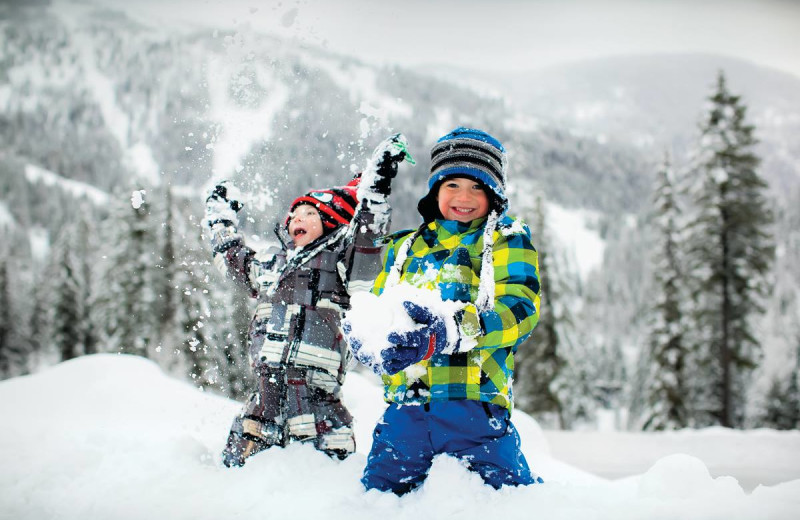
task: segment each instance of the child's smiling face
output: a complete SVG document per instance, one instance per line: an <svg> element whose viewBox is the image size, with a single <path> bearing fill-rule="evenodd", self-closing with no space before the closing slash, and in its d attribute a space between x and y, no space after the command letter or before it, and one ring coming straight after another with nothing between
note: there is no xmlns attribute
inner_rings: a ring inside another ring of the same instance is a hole
<svg viewBox="0 0 800 520"><path fill-rule="evenodd" d="M445 220L455 220L463 223L467 223L475 219L484 217L488 214L489 206L489 201L483 185L471 179L455 177L446 179L440 186L437 197L438 207Z"/></svg>
<svg viewBox="0 0 800 520"><path fill-rule="evenodd" d="M288 231L296 247L302 247L312 242L321 236L323 231L322 222L319 214L316 208L308 204L301 204L294 209L291 215L288 226Z"/></svg>

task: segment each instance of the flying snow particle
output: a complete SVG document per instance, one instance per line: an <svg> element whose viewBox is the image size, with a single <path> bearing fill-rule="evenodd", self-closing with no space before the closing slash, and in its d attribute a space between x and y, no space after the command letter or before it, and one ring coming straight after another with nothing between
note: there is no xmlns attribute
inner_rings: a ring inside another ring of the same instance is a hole
<svg viewBox="0 0 800 520"><path fill-rule="evenodd" d="M360 122L360 126L361 136L363 138L365 138L369 136L371 131L368 119L366 118L362 118Z"/></svg>
<svg viewBox="0 0 800 520"><path fill-rule="evenodd" d="M131 201L132 207L135 209L139 209L144 202L144 197L146 193L146 190L138 190L132 192Z"/></svg>

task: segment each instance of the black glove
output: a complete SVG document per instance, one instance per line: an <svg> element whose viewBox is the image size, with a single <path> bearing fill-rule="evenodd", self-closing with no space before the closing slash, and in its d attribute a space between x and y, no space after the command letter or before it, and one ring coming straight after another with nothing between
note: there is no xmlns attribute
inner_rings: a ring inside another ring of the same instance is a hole
<svg viewBox="0 0 800 520"><path fill-rule="evenodd" d="M398 165L405 160L409 161L412 165L416 163L407 150L407 141L403 134L398 133L386 139L376 147L373 153L373 159L375 166L375 175L373 183L371 187L373 192L385 195L389 195L391 191L391 183L393 178L397 175L398 169Z"/></svg>
<svg viewBox="0 0 800 520"><path fill-rule="evenodd" d="M226 180L222 181L213 188L206 200L212 199L221 200L229 203L231 209L237 212L241 210L245 205L236 198L239 196L238 190ZM230 192L230 198L229 199L229 191Z"/></svg>
<svg viewBox="0 0 800 520"><path fill-rule="evenodd" d="M238 189L228 181L220 181L209 193L206 199L206 223L209 227L218 222L222 222L228 224L237 224L237 214L245 205L237 199L241 198Z"/></svg>

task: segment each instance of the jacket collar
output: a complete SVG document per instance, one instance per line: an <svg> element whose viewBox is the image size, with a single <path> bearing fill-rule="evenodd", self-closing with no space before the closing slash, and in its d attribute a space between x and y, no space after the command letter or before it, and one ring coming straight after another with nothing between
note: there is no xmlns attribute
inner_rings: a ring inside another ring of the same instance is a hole
<svg viewBox="0 0 800 520"><path fill-rule="evenodd" d="M437 219L428 223L422 234L423 238L430 248L438 241L441 243L455 236L471 235L477 232L481 232L487 220L487 217L482 217L471 221L467 223L451 220Z"/></svg>

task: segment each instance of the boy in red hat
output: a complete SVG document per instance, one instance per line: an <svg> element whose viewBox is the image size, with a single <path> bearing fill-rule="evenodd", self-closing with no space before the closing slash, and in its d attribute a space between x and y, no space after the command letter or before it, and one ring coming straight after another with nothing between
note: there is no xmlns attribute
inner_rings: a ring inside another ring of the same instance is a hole
<svg viewBox="0 0 800 520"><path fill-rule="evenodd" d="M364 173L345 186L311 191L294 200L284 225L278 229L283 246L257 253L245 245L239 232L237 213L243 206L234 187L225 181L214 187L206 201L206 223L210 229L215 266L251 291L259 303L249 329L249 355L258 385L233 423L223 454L223 463L229 467L243 465L247 457L272 446L283 446L295 440L311 443L319 450L342 459L354 452L355 444L351 415L341 401L341 389L350 355L340 327L341 314L349 307L350 293L355 290L368 289L380 269L380 247L376 247L375 239L387 233L390 210L387 200L399 163L405 160L413 161L406 151L406 140L400 133L387 139L377 147Z"/></svg>

